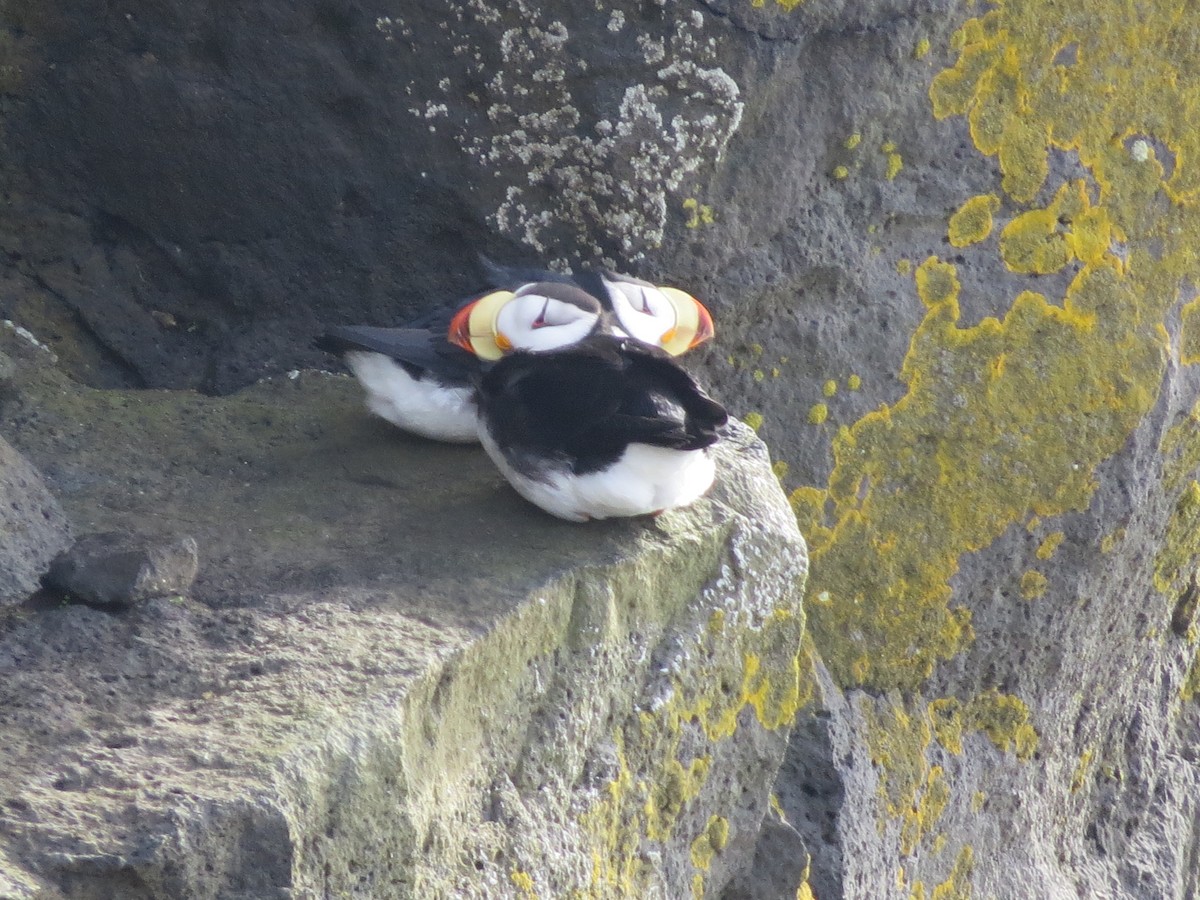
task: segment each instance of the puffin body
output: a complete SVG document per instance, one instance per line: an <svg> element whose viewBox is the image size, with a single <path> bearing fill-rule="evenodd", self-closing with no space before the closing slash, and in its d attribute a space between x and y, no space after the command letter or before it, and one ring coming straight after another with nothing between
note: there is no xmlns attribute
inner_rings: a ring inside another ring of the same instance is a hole
<svg viewBox="0 0 1200 900"><path fill-rule="evenodd" d="M478 371L479 361L475 356L447 342L442 333L421 329L344 326L330 331L316 343L320 349L340 354L366 392L366 405L370 411L400 428L430 439L456 443L478 442L477 413L471 377Z"/></svg>
<svg viewBox="0 0 1200 900"><path fill-rule="evenodd" d="M316 341L317 348L341 354L366 391L368 409L396 426L424 437L449 442L479 441L474 383L487 365L514 350L541 352L556 350L594 334L627 335L676 355L709 339L714 334L711 317L703 305L685 292L610 273L590 272L571 275L497 266L485 261L492 281L511 285L473 299L454 314L447 327L444 319L428 328L380 328L360 326L337 327Z"/></svg>
<svg viewBox="0 0 1200 900"><path fill-rule="evenodd" d="M480 438L486 451L513 487L528 500L555 516L574 521L649 514L693 503L711 486L715 469L706 449L718 440L717 429L728 420L724 408L707 396L665 352L614 335L594 335L552 353L515 352L502 359L479 380Z"/></svg>

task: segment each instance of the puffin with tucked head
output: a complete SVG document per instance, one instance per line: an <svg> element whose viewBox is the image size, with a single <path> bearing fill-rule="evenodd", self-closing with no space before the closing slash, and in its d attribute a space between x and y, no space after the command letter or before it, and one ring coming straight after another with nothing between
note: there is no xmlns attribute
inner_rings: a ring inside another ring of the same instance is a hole
<svg viewBox="0 0 1200 900"><path fill-rule="evenodd" d="M332 329L315 342L318 348L341 355L366 391L369 410L410 433L445 442L477 442L479 438L474 384L486 364L498 360L514 348L529 352L555 350L593 334L610 334L631 338L677 356L713 337L712 317L697 299L680 290L605 271L568 275L485 263L492 281L510 285L475 298L453 316L448 332L442 322L425 327L395 328L345 326ZM538 319L551 300L554 305L551 317L570 317L569 323ZM516 345L511 335L519 333L528 344Z"/></svg>
<svg viewBox="0 0 1200 900"><path fill-rule="evenodd" d="M595 331L590 317L601 314L598 300L581 291L552 292L542 284L493 314L486 296L457 313L447 334L452 343L479 356L494 353L495 364L478 370L474 378L480 442L507 480L526 499L559 518L575 521L653 514L692 503L710 488L716 471L708 452L728 418L723 406L711 399L665 350L625 334Z"/></svg>

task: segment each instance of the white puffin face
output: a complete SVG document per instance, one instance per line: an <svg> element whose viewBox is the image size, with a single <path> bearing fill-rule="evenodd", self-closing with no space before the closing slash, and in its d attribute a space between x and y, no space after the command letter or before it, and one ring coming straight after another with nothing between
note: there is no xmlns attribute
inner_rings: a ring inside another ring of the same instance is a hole
<svg viewBox="0 0 1200 900"><path fill-rule="evenodd" d="M676 326L677 317L675 308L663 292L653 285L630 281L606 281L614 311L624 330L635 340L653 346L660 346L662 337Z"/></svg>
<svg viewBox="0 0 1200 900"><path fill-rule="evenodd" d="M599 301L581 289L565 283L541 282L523 285L515 291L498 290L483 296L459 310L452 319L447 337L449 341L487 360L496 360L513 351L546 352L571 346L586 337L597 327L602 311Z"/></svg>
<svg viewBox="0 0 1200 900"><path fill-rule="evenodd" d="M550 352L574 345L598 329L606 313L598 299L575 284L553 281L528 283L514 291L498 290L485 294L460 309L452 318L446 339L481 358L492 362L515 350L527 352ZM619 326L617 333L678 356L714 337L712 316L701 303L685 291L621 276L601 276Z"/></svg>
<svg viewBox="0 0 1200 900"><path fill-rule="evenodd" d="M593 298L568 286L549 283L527 284L518 289L511 300L502 306L495 317L495 330L498 344L509 344L512 349L530 352L544 352L556 350L577 343L593 331L601 315L599 303Z"/></svg>
<svg viewBox="0 0 1200 900"><path fill-rule="evenodd" d="M679 355L712 338L714 333L711 315L701 303L689 294L673 287L657 286L637 279L605 276L603 280L607 288L614 312L623 329L634 339L646 344L662 348L672 355Z"/></svg>

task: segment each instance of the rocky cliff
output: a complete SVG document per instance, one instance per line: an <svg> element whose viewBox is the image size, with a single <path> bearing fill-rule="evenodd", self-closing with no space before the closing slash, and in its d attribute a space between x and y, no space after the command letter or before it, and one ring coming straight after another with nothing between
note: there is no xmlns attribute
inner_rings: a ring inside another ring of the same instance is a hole
<svg viewBox="0 0 1200 900"><path fill-rule="evenodd" d="M0 848L0 895L7 897L135 898L650 896L715 893L751 861L790 722L813 687L798 663L806 550L753 432L735 425L720 446L721 479L710 500L654 519L575 527L545 515L515 496L481 451L409 439L367 417L352 379L317 373L274 379L225 400L169 391L100 391L75 385L31 349L21 359L2 408L5 431L42 470L78 529L158 541L186 534L199 547L200 576L187 593L153 596L124 609L49 592L5 611L0 642Z"/></svg>
<svg viewBox="0 0 1200 900"><path fill-rule="evenodd" d="M1199 890L1196 563L1200 548L1200 341L1197 93L1200 28L1174 0L1081 3L791 0L628 3L554 10L523 3L264 3L247 12L194 4L79 3L6 5L1 77L6 197L0 220L7 261L0 311L53 347L65 372L97 388L173 387L220 393L320 361L304 347L322 322L394 323L475 287L477 250L496 258L608 263L690 289L714 309L720 336L693 364L766 443L813 557L807 607L812 697L799 711L755 860L726 882L711 874L697 889L741 897L1193 897ZM290 440L251 420L263 440Z"/></svg>

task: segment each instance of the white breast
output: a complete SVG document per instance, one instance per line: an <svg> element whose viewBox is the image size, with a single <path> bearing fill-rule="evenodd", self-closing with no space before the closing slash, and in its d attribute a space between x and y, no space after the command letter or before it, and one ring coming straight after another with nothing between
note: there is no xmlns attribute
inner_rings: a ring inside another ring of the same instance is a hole
<svg viewBox="0 0 1200 900"><path fill-rule="evenodd" d="M478 441L477 409L470 386L448 387L431 380L416 380L387 355L364 351L345 353L345 360L367 393L367 406L375 414L407 431L426 437L447 442L469 443Z"/></svg>
<svg viewBox="0 0 1200 900"><path fill-rule="evenodd" d="M643 515L688 505L707 492L715 477L715 465L705 450L683 451L632 443L617 462L603 471L575 476L559 462L551 460L532 474L516 471L484 427L480 427L480 436L484 448L512 486L526 499L555 516L572 521Z"/></svg>

